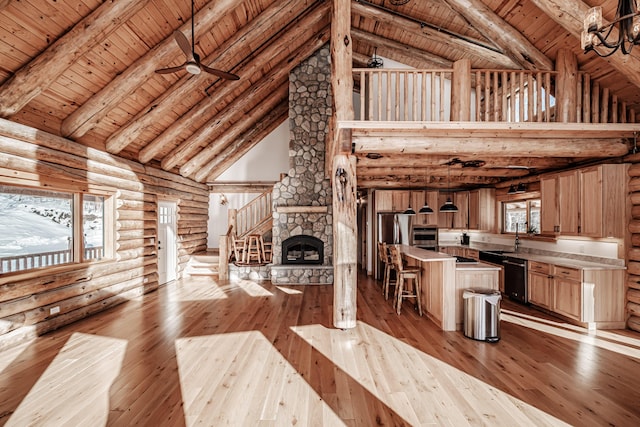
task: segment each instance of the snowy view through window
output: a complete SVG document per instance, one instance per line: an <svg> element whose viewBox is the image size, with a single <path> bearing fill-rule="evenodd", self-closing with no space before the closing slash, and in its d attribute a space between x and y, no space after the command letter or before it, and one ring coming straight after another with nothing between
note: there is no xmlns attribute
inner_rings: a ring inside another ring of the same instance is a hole
<svg viewBox="0 0 640 427"><path fill-rule="evenodd" d="M3 261L0 271L5 272L71 262L73 243L73 194L31 190L0 186L0 257ZM85 248L103 247L103 197L86 196L83 205L83 214L85 218L83 229ZM49 254L56 253L55 258L51 256L47 259L43 256L38 259L24 255ZM5 258L19 258L12 261L13 266L9 265ZM101 252L99 256L90 256L87 258L100 258Z"/></svg>

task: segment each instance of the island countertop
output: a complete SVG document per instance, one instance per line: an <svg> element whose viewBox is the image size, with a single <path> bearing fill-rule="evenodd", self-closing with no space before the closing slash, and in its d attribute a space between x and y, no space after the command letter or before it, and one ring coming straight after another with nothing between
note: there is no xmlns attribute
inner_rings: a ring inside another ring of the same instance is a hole
<svg viewBox="0 0 640 427"><path fill-rule="evenodd" d="M418 261L422 262L445 261L451 261L455 262L456 258L447 254L423 249L407 245L401 245L398 245L401 253Z"/></svg>

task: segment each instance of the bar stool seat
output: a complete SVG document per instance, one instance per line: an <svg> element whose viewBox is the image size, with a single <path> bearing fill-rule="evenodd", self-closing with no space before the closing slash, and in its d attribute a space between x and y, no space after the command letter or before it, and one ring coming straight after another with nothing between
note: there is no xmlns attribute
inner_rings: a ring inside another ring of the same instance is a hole
<svg viewBox="0 0 640 427"><path fill-rule="evenodd" d="M262 264L265 260L264 247L262 236L258 234L251 234L247 236L246 253L246 257L245 262L248 264L253 264L254 262L258 264Z"/></svg>
<svg viewBox="0 0 640 427"><path fill-rule="evenodd" d="M420 296L421 294L421 270L419 266L414 267L406 266L404 265L399 251L397 247L390 244L389 249L390 258L396 269L397 280L394 298L396 305L397 314L400 314L403 300L405 298L415 298L418 311L420 316L423 315ZM405 287L405 280L412 280L413 284L413 289L411 290Z"/></svg>

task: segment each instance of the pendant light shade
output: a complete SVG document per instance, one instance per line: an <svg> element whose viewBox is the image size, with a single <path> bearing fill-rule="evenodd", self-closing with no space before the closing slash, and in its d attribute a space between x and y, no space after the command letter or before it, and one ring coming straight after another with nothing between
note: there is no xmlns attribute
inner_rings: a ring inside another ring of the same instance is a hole
<svg viewBox="0 0 640 427"><path fill-rule="evenodd" d="M440 207L439 211L447 213L448 212L453 213L458 212L458 209L456 205L452 202L451 197L447 197L447 198L444 204Z"/></svg>
<svg viewBox="0 0 640 427"><path fill-rule="evenodd" d="M419 211L420 214L433 214L434 212L432 208L427 205L429 204L425 202L425 204Z"/></svg>
<svg viewBox="0 0 640 427"><path fill-rule="evenodd" d="M453 203L450 196L448 196L444 204L440 207L439 211L442 212L456 213L458 210L457 206ZM449 161L448 168L448 180L447 185L449 191L450 189L449 187L450 183L450 163Z"/></svg>
<svg viewBox="0 0 640 427"><path fill-rule="evenodd" d="M405 215L416 215L416 213L414 209L413 209L410 204L407 209L402 213Z"/></svg>
<svg viewBox="0 0 640 427"><path fill-rule="evenodd" d="M508 190L507 194L515 194L517 193L516 186L512 184L511 184Z"/></svg>

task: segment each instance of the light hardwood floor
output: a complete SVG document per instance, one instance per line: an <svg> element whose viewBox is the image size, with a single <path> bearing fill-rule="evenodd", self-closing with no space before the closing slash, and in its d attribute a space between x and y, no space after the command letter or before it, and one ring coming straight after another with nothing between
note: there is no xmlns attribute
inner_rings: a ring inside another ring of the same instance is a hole
<svg viewBox="0 0 640 427"><path fill-rule="evenodd" d="M156 426L209 425L265 426L480 425L603 425L640 426L640 335L629 331L601 331L592 334L504 300L500 341L494 345L465 338L461 332L441 332L428 319L417 316L408 301L399 317L383 297L379 282L359 276L358 327L344 332L331 327L332 286L275 286L268 282L217 283L206 277L181 281L18 347L0 353L0 424L11 426L60 426L143 425Z"/></svg>

